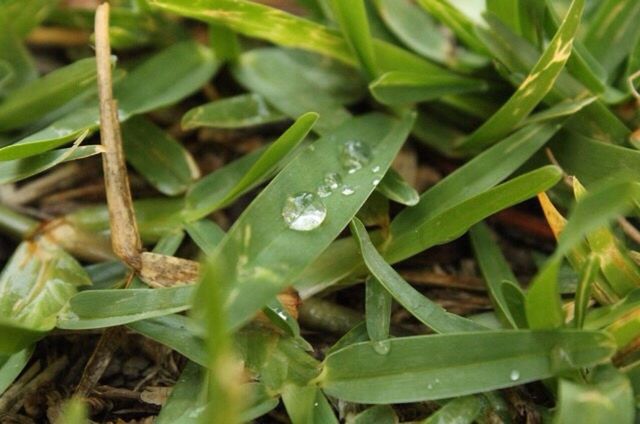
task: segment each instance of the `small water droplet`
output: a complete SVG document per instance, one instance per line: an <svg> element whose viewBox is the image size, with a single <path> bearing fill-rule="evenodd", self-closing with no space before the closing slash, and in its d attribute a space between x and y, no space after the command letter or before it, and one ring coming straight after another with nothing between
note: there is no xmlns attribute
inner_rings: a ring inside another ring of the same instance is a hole
<svg viewBox="0 0 640 424"><path fill-rule="evenodd" d="M437 378L434 380L435 384L438 384L440 382L439 378Z"/></svg>
<svg viewBox="0 0 640 424"><path fill-rule="evenodd" d="M318 407L319 403L317 402L315 402L314 405L314 407Z"/></svg>
<svg viewBox="0 0 640 424"><path fill-rule="evenodd" d="M429 390L433 389L433 385L430 383L428 383L427 388Z"/></svg>
<svg viewBox="0 0 640 424"><path fill-rule="evenodd" d="M346 185L342 187L341 194L346 195L344 196L349 196L355 193L355 190L351 187L347 185Z"/></svg>
<svg viewBox="0 0 640 424"><path fill-rule="evenodd" d="M380 179L377 178L373 180L372 183L375 187L376 186L380 183Z"/></svg>
<svg viewBox="0 0 640 424"><path fill-rule="evenodd" d="M373 348L375 352L381 355L386 355L390 352L391 344L389 340L382 340L378 341L373 344Z"/></svg>
<svg viewBox="0 0 640 424"><path fill-rule="evenodd" d="M516 381L520 378L520 374L518 370L512 370L510 374L510 377L511 381Z"/></svg>
<svg viewBox="0 0 640 424"><path fill-rule="evenodd" d="M370 149L367 144L357 140L348 140L341 146L340 155L340 161L344 169L350 174L351 174L361 169L370 162L371 154Z"/></svg>
<svg viewBox="0 0 640 424"><path fill-rule="evenodd" d="M372 172L376 173L380 171L381 167L380 169L380 166L376 166L378 165L374 166L372 169Z"/></svg>
<svg viewBox="0 0 640 424"><path fill-rule="evenodd" d="M321 197L326 197L330 196L333 192L335 190L342 184L342 180L339 174L333 172L329 172L324 176L323 183L317 190L317 194Z"/></svg>
<svg viewBox="0 0 640 424"><path fill-rule="evenodd" d="M288 228L299 231L309 231L315 229L324 221L327 212L325 207L321 200L317 198L314 194L307 192L301 192L287 198L282 210L282 215Z"/></svg>

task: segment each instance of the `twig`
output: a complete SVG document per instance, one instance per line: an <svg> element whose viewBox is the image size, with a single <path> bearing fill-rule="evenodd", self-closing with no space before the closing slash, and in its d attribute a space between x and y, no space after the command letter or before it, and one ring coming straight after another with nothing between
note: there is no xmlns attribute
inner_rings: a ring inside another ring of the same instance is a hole
<svg viewBox="0 0 640 424"><path fill-rule="evenodd" d="M101 142L105 150L102 156L107 199L110 219L113 252L135 270L140 269L141 265L140 253L142 246L135 217L123 150L116 102L113 98L111 68L111 55L109 37L109 3L102 3L97 7L95 21L95 31L98 87L100 102L100 124Z"/></svg>
<svg viewBox="0 0 640 424"><path fill-rule="evenodd" d="M126 331L121 327L111 327L106 330L100 338L88 362L85 367L79 383L74 393L74 396L86 398L103 375L111 360L113 355L119 347Z"/></svg>

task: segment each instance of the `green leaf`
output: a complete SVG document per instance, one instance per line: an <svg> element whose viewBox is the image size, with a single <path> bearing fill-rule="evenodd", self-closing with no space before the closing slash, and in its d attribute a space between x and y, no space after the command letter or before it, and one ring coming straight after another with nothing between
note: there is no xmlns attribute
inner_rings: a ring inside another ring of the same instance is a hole
<svg viewBox="0 0 640 424"><path fill-rule="evenodd" d="M455 7L447 0L418 0L418 4L424 8L430 14L442 22L455 33L456 36L465 44L476 52L486 54L486 48L476 35L474 31L474 25L472 21L459 10Z"/></svg>
<svg viewBox="0 0 640 424"><path fill-rule="evenodd" d="M375 0L375 4L382 19L393 34L408 47L419 54L433 61L456 68L473 68L486 65L486 60L482 57L473 55L458 46L454 47L452 42L441 31L434 19L411 0Z"/></svg>
<svg viewBox="0 0 640 424"><path fill-rule="evenodd" d="M10 19L11 25L13 29L19 37L24 37L33 29L40 24L42 20L46 18L48 14L56 4L48 0L4 0L0 5L0 13Z"/></svg>
<svg viewBox="0 0 640 424"><path fill-rule="evenodd" d="M557 424L583 423L587 424L610 423L630 424L634 423L635 408L632 387L627 377L611 366L603 366L595 369L594 373L590 375L588 383L582 384L562 379L559 386L559 403L553 422Z"/></svg>
<svg viewBox="0 0 640 424"><path fill-rule="evenodd" d="M597 13L591 21L586 35L584 39L584 44L589 51L607 71L610 75L614 73L618 67L630 53L634 43L640 34L640 29L637 24L640 17L640 3L633 0L607 0L600 3Z"/></svg>
<svg viewBox="0 0 640 424"><path fill-rule="evenodd" d="M7 17L6 11L0 10L0 25L4 29L0 34L0 67L2 70L0 80L0 95L5 95L31 81L37 78L37 72L34 61L20 39L11 26L7 24ZM16 17L12 15L12 20Z"/></svg>
<svg viewBox="0 0 640 424"><path fill-rule="evenodd" d="M39 79L26 84L14 91L0 102L0 131L6 131L22 127L43 117L48 113L65 106L75 98L83 94L88 94L95 91L96 71L96 62L94 58L80 60L54 71Z"/></svg>
<svg viewBox="0 0 640 424"><path fill-rule="evenodd" d="M332 133L316 141L293 159L257 197L238 219L222 241L212 259L212 284L218 284L222 280L228 281L230 286L228 309L230 327L236 328L251 318L253 314L295 278L337 237L374 189L373 181L376 176L365 168L355 173L347 173L341 162L341 147L346 141L357 140L365 145L371 153L370 163L380 167L381 172L386 171L395 155L405 140L412 122L411 116L398 120L378 114L371 114L362 117L354 118ZM344 185L352 188L354 194L346 195L337 192L328 197L319 199L326 209L326 217L318 229L308 231L297 231L289 228L281 215L287 198L306 192L313 194L324 181L325 175L330 172L339 172ZM201 302L198 307L205 308Z"/></svg>
<svg viewBox="0 0 640 424"><path fill-rule="evenodd" d="M376 61L373 48L365 4L363 0L354 0L349 2L345 2L340 0L331 0L332 10L335 18L338 23L344 37L368 79L374 79L378 73Z"/></svg>
<svg viewBox="0 0 640 424"><path fill-rule="evenodd" d="M57 326L64 329L85 329L109 327L176 313L189 309L191 305L191 299L195 290L195 286L179 286L170 288L144 289L86 290L77 294L71 298L67 306L59 315Z"/></svg>
<svg viewBox="0 0 640 424"><path fill-rule="evenodd" d="M232 69L234 77L247 89L262 96L277 110L294 119L307 112L312 111L319 113L320 118L314 130L322 134L335 128L349 119L350 114L343 105L361 96L363 91L357 75L336 62L324 60L320 57L306 53L273 48L253 49L242 55ZM314 96L309 96L310 91Z"/></svg>
<svg viewBox="0 0 640 424"><path fill-rule="evenodd" d="M309 133L311 129L318 119L318 114L314 112L308 112L300 117L274 142L262 153L258 159L245 174L225 196L220 202L221 205L228 204L240 195L263 181L276 170L279 165L296 149Z"/></svg>
<svg viewBox="0 0 640 424"><path fill-rule="evenodd" d="M431 75L420 73L393 71L382 75L370 84L369 89L376 100L385 105L401 105L410 103L430 101L449 95L456 94L483 91L487 89L487 84L483 81L452 75Z"/></svg>
<svg viewBox="0 0 640 424"><path fill-rule="evenodd" d="M194 326L186 316L174 314L169 315L127 323L127 326L138 333L165 345L178 352L197 364L206 367L208 363L206 351L203 340L195 335L189 328Z"/></svg>
<svg viewBox="0 0 640 424"><path fill-rule="evenodd" d="M282 394L282 399L292 424L339 424L326 398L318 388L313 386L301 387L293 385L285 385Z"/></svg>
<svg viewBox="0 0 640 424"><path fill-rule="evenodd" d="M574 100L570 99L562 101L548 108L536 113L532 114L523 120L518 126L519 127L537 123L541 123L573 115L594 102L598 98L594 97L586 97L588 98Z"/></svg>
<svg viewBox="0 0 640 424"><path fill-rule="evenodd" d="M77 160L93 156L102 152L102 147L98 145L91 145L60 149L21 159L5 161L0 161L0 184L6 184L16 182L27 178L45 171L61 163Z"/></svg>
<svg viewBox="0 0 640 424"><path fill-rule="evenodd" d="M501 320L512 328L521 328L526 327L526 323L518 322L511 312L515 305L509 305L508 299L504 294L502 288L503 282L507 281L513 283L517 283L517 279L511 270L508 263L496 243L492 240L489 228L483 223L479 223L470 230L470 236L473 248L478 264L486 282L496 313Z"/></svg>
<svg viewBox="0 0 640 424"><path fill-rule="evenodd" d="M527 77L519 86L517 90L507 102L494 115L472 134L460 143L460 148L471 150L478 150L505 136L532 111L553 87L572 51L574 38L577 31L584 6L584 0L574 0L563 22L555 35Z"/></svg>
<svg viewBox="0 0 640 424"><path fill-rule="evenodd" d="M32 348L27 348L10 355L0 355L0 394L4 393L5 391L21 373L29 361L33 352Z"/></svg>
<svg viewBox="0 0 640 424"><path fill-rule="evenodd" d="M391 314L392 298L390 294L382 284L374 277L369 277L366 282L365 295L365 301L366 323L367 330L370 340L374 341L381 342L389 338L389 331ZM384 347L384 344L379 345Z"/></svg>
<svg viewBox="0 0 640 424"><path fill-rule="evenodd" d="M77 261L56 245L44 239L22 242L10 259L0 276L0 317L0 353L13 353L23 349L45 333L55 327L57 314L67 301L76 293L77 287L91 284L89 277Z"/></svg>
<svg viewBox="0 0 640 424"><path fill-rule="evenodd" d="M398 424L398 419L392 407L388 405L378 405L369 408L360 413L351 420L347 419L347 424L367 424L371 423L382 424Z"/></svg>
<svg viewBox="0 0 640 424"><path fill-rule="evenodd" d="M554 259L547 262L537 274L530 286L525 299L525 304L527 320L529 328L536 329L550 329L562 326L565 318L558 286L558 274L561 263L561 260Z"/></svg>
<svg viewBox="0 0 640 424"><path fill-rule="evenodd" d="M447 312L441 307L424 296L405 281L391 266L387 264L371 242L365 228L360 221L354 218L351 225L351 229L358 242L366 266L380 284L404 307L419 320L430 328L439 333L474 331L482 330L485 328L468 319Z"/></svg>
<svg viewBox="0 0 640 424"><path fill-rule="evenodd" d="M142 117L134 117L122 125L123 146L127 161L161 193L171 196L179 194L187 190L190 185L199 177L199 170L191 154L179 143L150 121Z"/></svg>
<svg viewBox="0 0 640 424"><path fill-rule="evenodd" d="M195 243L207 256L213 254L215 248L225 235L224 231L214 222L206 219L202 219L185 225L185 229L191 238Z"/></svg>
<svg viewBox="0 0 640 424"><path fill-rule="evenodd" d="M162 408L156 420L156 424L197 424L201 422L200 417L203 408L207 401L203 395L205 390L205 374L203 368L194 363L189 362L183 370L166 403Z"/></svg>
<svg viewBox="0 0 640 424"><path fill-rule="evenodd" d="M560 349L576 368L591 366L605 361L612 356L616 345L606 333L569 330L553 331L536 331L511 330L420 336L390 339L390 351L385 356L374 351L373 342L358 343L334 352L327 356L319 382L325 393L342 400L361 403L404 403L460 396L518 385L551 377L554 373L550 360Z"/></svg>
<svg viewBox="0 0 640 424"><path fill-rule="evenodd" d="M187 112L183 117L181 123L183 129L192 129L202 127L206 127L232 129L243 128L273 123L282 121L287 118L277 111L265 101L264 97L254 93L220 99L192 109Z"/></svg>
<svg viewBox="0 0 640 424"><path fill-rule="evenodd" d="M392 168L390 168L377 186L377 191L379 192L392 201L409 206L414 206L420 201L420 195L408 182L404 180L400 174Z"/></svg>
<svg viewBox="0 0 640 424"><path fill-rule="evenodd" d="M119 117L123 121L134 115L143 113L172 104L198 89L213 76L219 65L209 50L194 42L184 42L173 45L147 60L133 70L114 87L114 96L118 101ZM81 108L61 118L45 128L13 144L0 148L0 160L16 159L33 155L52 149L63 144L87 130L92 131L98 128L99 120L97 101L91 105Z"/></svg>
<svg viewBox="0 0 640 424"><path fill-rule="evenodd" d="M391 224L391 240L384 256L393 263L411 256L428 248L457 238L478 222L496 212L535 196L536 194L552 187L561 179L561 170L554 166L547 166L517 177L434 216L430 214L426 216L416 218L411 227L406 227L408 214L399 214ZM416 207L423 205L424 195L421 201Z"/></svg>
<svg viewBox="0 0 640 424"><path fill-rule="evenodd" d="M486 406L486 402L479 396L464 396L450 401L437 411L422 422L422 424L434 424L454 422L457 424L472 424L482 413Z"/></svg>
<svg viewBox="0 0 640 424"><path fill-rule="evenodd" d="M576 290L575 301L574 323L575 327L579 329L583 327L589 305L588 305L593 284L598 275L600 268L600 260L596 255L591 255L584 267Z"/></svg>

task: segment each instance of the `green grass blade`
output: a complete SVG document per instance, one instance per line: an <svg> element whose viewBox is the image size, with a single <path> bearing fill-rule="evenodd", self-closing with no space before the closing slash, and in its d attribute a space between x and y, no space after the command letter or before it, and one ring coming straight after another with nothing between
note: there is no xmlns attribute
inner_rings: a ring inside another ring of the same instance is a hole
<svg viewBox="0 0 640 424"><path fill-rule="evenodd" d="M0 78L0 94L5 95L37 78L37 70L33 59L12 27L7 24L7 12L0 9L0 25L3 29L0 35L0 62L4 71L4 76ZM11 17L15 20L15 15Z"/></svg>
<svg viewBox="0 0 640 424"><path fill-rule="evenodd" d="M4 393L5 391L21 373L28 363L34 350L32 348L27 348L10 355L0 355L0 394Z"/></svg>
<svg viewBox="0 0 640 424"><path fill-rule="evenodd" d="M90 59L83 59L56 70L39 79L26 84L14 91L0 102L0 131L5 131L23 127L30 123L35 122L49 113L64 106L80 95L95 92L96 68L96 59Z"/></svg>
<svg viewBox="0 0 640 424"><path fill-rule="evenodd" d="M334 414L330 405L326 398L318 388L313 386L301 387L293 385L287 385L283 388L282 399L292 424L338 424L338 421Z"/></svg>
<svg viewBox="0 0 640 424"><path fill-rule="evenodd" d="M289 155L296 149L309 133L318 119L318 114L314 112L309 112L299 117L275 142L274 142L265 150L237 184L230 190L220 202L221 206L231 202L241 194L263 181L274 172Z"/></svg>
<svg viewBox="0 0 640 424"><path fill-rule="evenodd" d="M547 262L537 274L531 283L525 299L525 304L527 320L529 328L534 329L550 329L561 327L564 323L565 318L559 291L558 282L558 274L561 263L561 260L554 259Z"/></svg>
<svg viewBox="0 0 640 424"><path fill-rule="evenodd" d="M115 95L118 102L120 120L125 120L133 115L143 113L172 104L195 91L211 78L220 65L210 51L194 42L182 42L174 45L155 55L134 69L114 87ZM34 155L54 148L63 144L87 130L92 131L98 128L99 124L97 103L77 110L61 118L42 130L28 136L13 144L0 148L0 160L16 159Z"/></svg>
<svg viewBox="0 0 640 424"><path fill-rule="evenodd" d="M508 300L504 295L502 289L502 282L507 281L513 283L517 283L517 279L511 270L508 263L496 243L492 240L489 228L483 223L479 223L470 230L470 237L475 255L487 285L487 287L497 315L512 328L523 328L523 323L517 322L515 317L511 313L511 309L516 305L509 305Z"/></svg>
<svg viewBox="0 0 640 424"><path fill-rule="evenodd" d="M434 100L444 96L471 92L484 91L487 87L486 83L482 81L453 75L432 75L398 71L393 71L382 75L370 84L369 88L376 101L386 105L400 105Z"/></svg>
<svg viewBox="0 0 640 424"><path fill-rule="evenodd" d="M515 178L459 204L434 216L417 217L411 228L399 229L392 224L391 229L391 239L384 256L393 263L411 256L428 248L454 239L462 235L473 225L494 213L530 198L554 186L561 179L561 172L556 166L547 166Z"/></svg>
<svg viewBox="0 0 640 424"><path fill-rule="evenodd" d="M613 367L603 366L596 369L594 373L590 375L588 384L582 384L564 379L560 380L559 389L559 402L554 418L554 424L570 424L578 422L588 424L607 423L631 424L635 422L635 403L632 388L628 378Z"/></svg>
<svg viewBox="0 0 640 424"><path fill-rule="evenodd" d="M332 130L350 118L350 114L343 106L362 96L364 90L357 74L336 62L324 60L320 57L300 52L292 52L274 48L263 48L250 51L242 55L232 69L234 77L246 88L260 95L277 110L294 119L309 111L316 111L321 116L314 130L322 134ZM314 96L308 96L311 91Z"/></svg>
<svg viewBox="0 0 640 424"><path fill-rule="evenodd" d="M369 166L379 166L384 173L404 141L412 124L411 116L398 120L378 114L372 114L351 120L331 134L322 138L294 158L244 212L229 231L212 258L212 281L223 279L230 284L230 299L227 305L230 327L236 328L247 321L259 309L303 271L337 236L353 217L374 189L375 174L369 170ZM326 218L317 229L309 231L298 231L288 228L282 216L282 210L288 197L304 192L314 194L329 172L339 172L344 185L354 192L349 195L342 194L344 186L328 197L320 199L326 209ZM365 145L371 153L369 165L358 172L347 173L341 160L341 146L349 140L357 140ZM242 263L242 269L238 269L237 263ZM202 303L199 308L207 307Z"/></svg>
<svg viewBox="0 0 640 424"><path fill-rule="evenodd" d="M102 153L102 146L92 145L60 149L21 159L4 161L0 161L0 184L14 183L45 171L63 162L67 162L82 159Z"/></svg>
<svg viewBox="0 0 640 424"><path fill-rule="evenodd" d="M369 270L381 285L403 306L414 316L430 328L437 332L442 333L473 331L483 330L484 327L457 315L449 313L408 284L384 259L378 252L372 243L362 223L357 218L352 221L351 229L359 244L364 262Z"/></svg>
<svg viewBox="0 0 640 424"><path fill-rule="evenodd" d="M367 424L371 423L382 424L395 424L399 422L398 418L392 407L388 405L379 405L368 408L357 415L351 421L347 420L347 423L352 424Z"/></svg>
<svg viewBox="0 0 640 424"><path fill-rule="evenodd" d="M574 326L579 329L583 328L587 312L593 284L598 275L600 268L600 260L596 255L591 255L586 263L582 272L580 278L576 291L575 298Z"/></svg>
<svg viewBox="0 0 640 424"><path fill-rule="evenodd" d="M197 221L185 224L185 229L190 237L206 256L213 254L216 247L225 235L224 231L215 223L207 219Z"/></svg>
<svg viewBox="0 0 640 424"><path fill-rule="evenodd" d="M640 3L633 0L607 0L601 2L597 13L591 22L584 40L585 46L607 71L611 75L630 53L634 43L640 34L640 27L636 24L640 18Z"/></svg>
<svg viewBox="0 0 640 424"><path fill-rule="evenodd" d="M175 385L167 402L162 408L156 420L156 424L199 424L201 412L206 402L203 394L205 390L205 374L203 368L192 362L188 362Z"/></svg>
<svg viewBox="0 0 640 424"><path fill-rule="evenodd" d="M571 361L575 369L604 362L612 356L616 345L606 333L570 330L554 331L510 331L446 334L390 339L390 351L383 356L375 351L372 342L357 343L332 353L325 358L324 369L319 379L319 384L327 394L350 402L382 404L412 402L461 396L518 385L551 377L555 373L550 364L555 352L562 350Z"/></svg>
<svg viewBox="0 0 640 424"><path fill-rule="evenodd" d="M71 298L66 308L59 314L57 326L64 329L81 329L102 328L126 324L142 320L184 311L191 307L191 299L195 290L195 286L183 286L179 287L151 289L103 290L87 290L77 294Z"/></svg>
<svg viewBox="0 0 640 424"><path fill-rule="evenodd" d="M377 187L378 192L379 192L389 199L398 203L409 206L414 206L420 201L420 194L405 180L404 180L400 174L391 168L387 172Z"/></svg>
<svg viewBox="0 0 640 424"><path fill-rule="evenodd" d="M437 411L426 419L421 422L421 424L435 424L453 422L457 424L472 424L482 413L486 407L486 403L480 396L464 396L450 401Z"/></svg>
<svg viewBox="0 0 640 424"><path fill-rule="evenodd" d="M374 53L365 4L363 0L357 0L346 2L339 0L331 0L331 4L333 12L345 39L353 52L366 76L371 80L377 76L378 72Z"/></svg>
<svg viewBox="0 0 640 424"><path fill-rule="evenodd" d="M391 314L392 298L390 294L382 284L374 277L369 277L366 282L365 295L365 311L367 332L371 341L381 342L389 338L389 331Z"/></svg>
<svg viewBox="0 0 640 424"><path fill-rule="evenodd" d="M447 0L418 0L418 4L422 6L429 13L450 28L461 41L476 52L482 54L486 54L486 49L483 43L479 40L474 31L474 25L472 21L459 10L455 7Z"/></svg>
<svg viewBox="0 0 640 424"><path fill-rule="evenodd" d="M574 38L577 32L584 6L584 0L574 0L562 24L546 49L527 77L520 85L511 98L487 121L478 129L460 144L461 148L469 150L478 150L505 136L532 111L553 87L572 51Z"/></svg>
<svg viewBox="0 0 640 424"><path fill-rule="evenodd" d="M84 424L88 422L88 408L84 400L76 397L73 397L63 403L60 413L55 422L62 424Z"/></svg>
<svg viewBox="0 0 640 424"><path fill-rule="evenodd" d="M122 125L123 146L127 161L152 185L160 192L169 196L173 196L183 193L199 176L199 170L191 154L179 143L165 132L150 121L142 117L134 117Z"/></svg>
<svg viewBox="0 0 640 424"><path fill-rule="evenodd" d="M285 116L277 111L265 101L264 97L254 93L225 98L214 101L201 106L196 107L188 111L183 117L181 121L182 128L186 130L203 127L207 127L229 129L235 129L244 128L268 124L285 120Z"/></svg>
<svg viewBox="0 0 640 424"><path fill-rule="evenodd" d="M190 328L194 326L186 316L175 314L174 314L127 323L127 327L176 351L192 361L204 367L208 365L207 354L203 340L195 335Z"/></svg>

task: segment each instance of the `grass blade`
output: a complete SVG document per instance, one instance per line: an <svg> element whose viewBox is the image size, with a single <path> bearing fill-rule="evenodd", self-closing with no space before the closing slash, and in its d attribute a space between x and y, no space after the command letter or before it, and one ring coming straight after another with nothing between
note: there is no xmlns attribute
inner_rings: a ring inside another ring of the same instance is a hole
<svg viewBox="0 0 640 424"><path fill-rule="evenodd" d="M319 384L327 394L346 401L377 404L413 402L462 396L517 385L550 377L554 374L551 364L551 358L559 349L563 350L576 368L594 365L606 361L615 352L615 344L606 333L570 330L552 331L519 331L493 331L408 337L391 339L389 352L383 356L374 350L372 342L357 343L332 353L325 359L323 372L319 379Z"/></svg>

